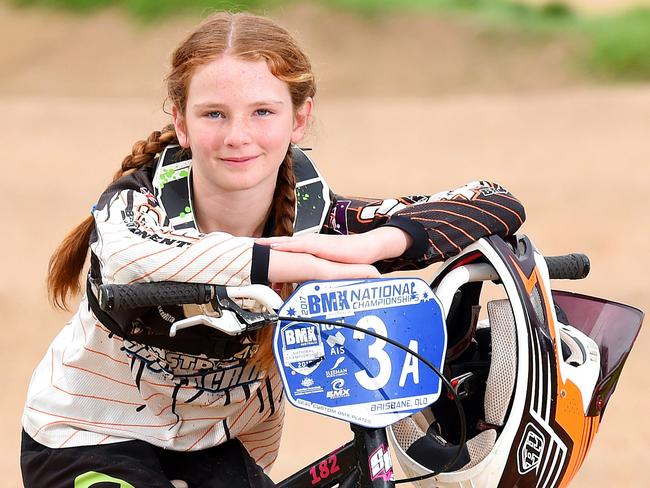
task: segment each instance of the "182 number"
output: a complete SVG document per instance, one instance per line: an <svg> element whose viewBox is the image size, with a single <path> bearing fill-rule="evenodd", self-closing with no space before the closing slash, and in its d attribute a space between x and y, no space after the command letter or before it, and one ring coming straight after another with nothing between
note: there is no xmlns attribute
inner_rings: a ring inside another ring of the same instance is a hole
<svg viewBox="0 0 650 488"><path fill-rule="evenodd" d="M340 471L340 469L337 463L337 457L335 453L326 458L316 465L312 466L309 471L312 478L310 484L315 485L324 479L326 479L333 474Z"/></svg>

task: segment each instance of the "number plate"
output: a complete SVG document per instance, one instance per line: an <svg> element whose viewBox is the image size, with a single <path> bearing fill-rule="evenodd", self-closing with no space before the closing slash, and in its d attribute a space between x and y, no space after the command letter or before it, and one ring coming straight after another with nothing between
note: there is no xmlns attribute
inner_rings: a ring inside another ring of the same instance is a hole
<svg viewBox="0 0 650 488"><path fill-rule="evenodd" d="M421 355L441 370L447 343L446 330L440 303L426 283L418 278L384 278L369 280L311 282L301 285L282 307L279 315L296 318L290 321L280 321L275 331L273 347L288 399L294 406L367 427L385 427L435 402L440 394L441 382L434 372L413 356L393 345L362 332L338 326L303 322L300 318L319 319L346 323L383 335L400 343Z"/></svg>

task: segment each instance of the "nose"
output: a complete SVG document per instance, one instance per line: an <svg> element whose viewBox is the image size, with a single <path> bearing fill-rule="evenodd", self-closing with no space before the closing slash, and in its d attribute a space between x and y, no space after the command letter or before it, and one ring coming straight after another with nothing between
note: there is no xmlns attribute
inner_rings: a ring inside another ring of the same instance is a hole
<svg viewBox="0 0 650 488"><path fill-rule="evenodd" d="M237 147L251 143L251 138L250 131L247 122L241 117L234 117L231 118L227 127L224 140L224 144L233 147Z"/></svg>

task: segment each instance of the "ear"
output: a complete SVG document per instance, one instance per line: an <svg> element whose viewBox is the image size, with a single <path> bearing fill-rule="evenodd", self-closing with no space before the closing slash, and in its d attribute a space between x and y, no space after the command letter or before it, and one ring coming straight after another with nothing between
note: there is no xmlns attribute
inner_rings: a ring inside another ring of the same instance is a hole
<svg viewBox="0 0 650 488"><path fill-rule="evenodd" d="M189 140L185 118L178 110L176 106L172 106L172 112L173 122L179 143L180 146L184 148L190 148Z"/></svg>
<svg viewBox="0 0 650 488"><path fill-rule="evenodd" d="M296 144L303 139L310 120L313 108L313 99L309 96L303 104L295 113L291 137L291 143Z"/></svg>

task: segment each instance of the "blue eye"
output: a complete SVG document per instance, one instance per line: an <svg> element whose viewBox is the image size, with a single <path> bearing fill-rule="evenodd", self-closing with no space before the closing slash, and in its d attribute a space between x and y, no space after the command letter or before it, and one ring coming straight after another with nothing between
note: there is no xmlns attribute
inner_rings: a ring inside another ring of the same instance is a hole
<svg viewBox="0 0 650 488"><path fill-rule="evenodd" d="M221 118L225 117L224 116L222 112L217 111L214 111L206 113L206 117L214 119Z"/></svg>
<svg viewBox="0 0 650 488"><path fill-rule="evenodd" d="M265 116L273 114L271 113L274 113L267 109L258 109L254 112L258 115Z"/></svg>

